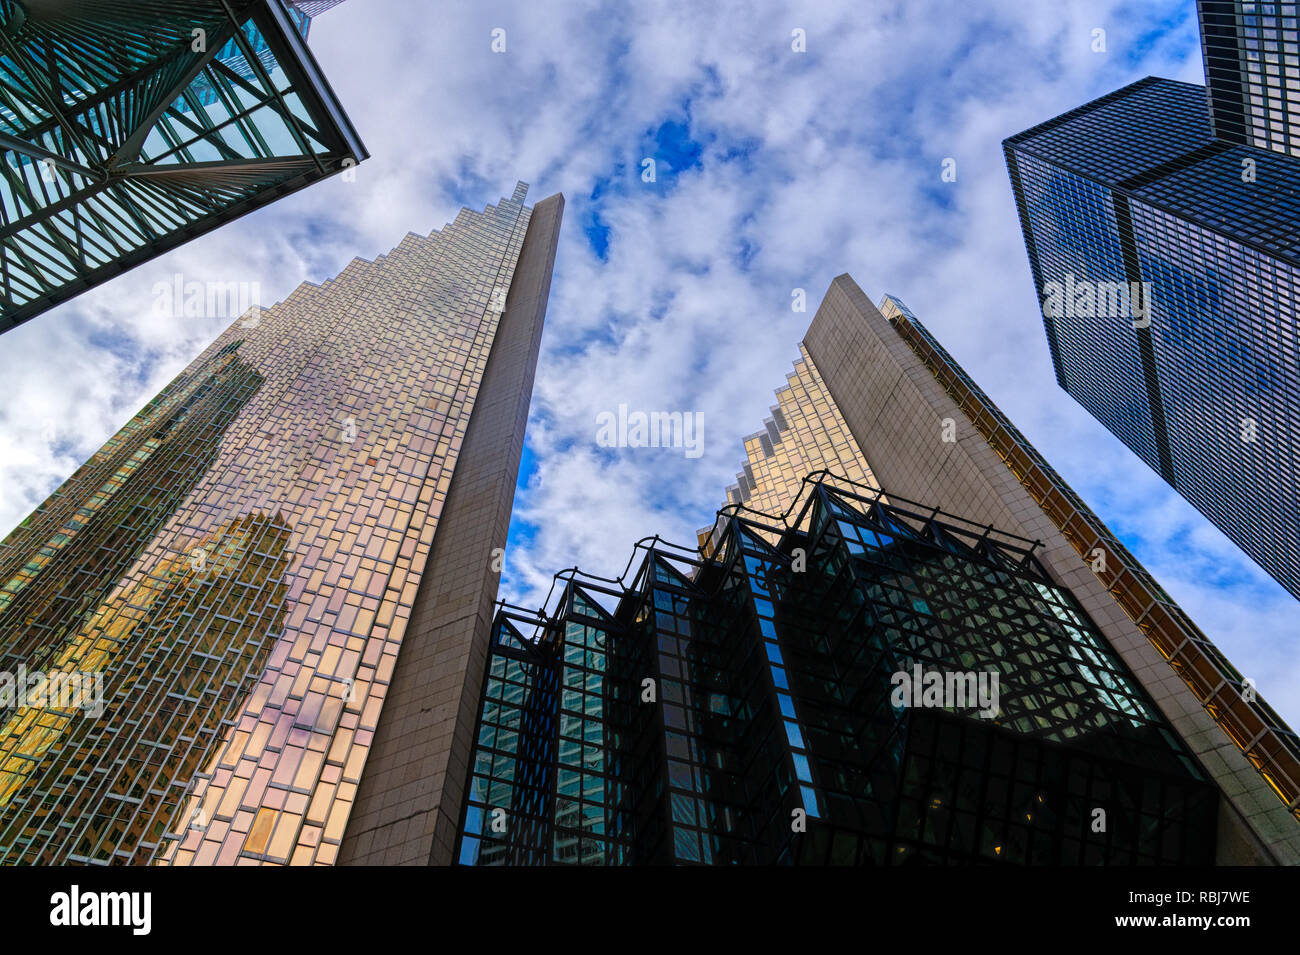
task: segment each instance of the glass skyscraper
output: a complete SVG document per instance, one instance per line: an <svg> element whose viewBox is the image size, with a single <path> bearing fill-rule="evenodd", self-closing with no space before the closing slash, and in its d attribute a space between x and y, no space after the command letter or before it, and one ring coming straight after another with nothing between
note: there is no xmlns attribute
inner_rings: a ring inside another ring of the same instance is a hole
<svg viewBox="0 0 1300 955"><path fill-rule="evenodd" d="M801 346L801 354L785 386L776 392L778 403L771 407L771 417L765 420L763 429L743 439L746 459L736 483L726 489L727 504L741 504L758 513L780 513L790 506L802 488L804 476L819 471L830 471L851 481L875 483L870 470L851 432L826 389L805 349ZM700 532L701 542L708 539L716 528L712 527Z"/></svg>
<svg viewBox="0 0 1300 955"><path fill-rule="evenodd" d="M1215 136L1226 141L1300 156L1300 4L1292 0L1197 0L1212 123Z"/></svg>
<svg viewBox="0 0 1300 955"><path fill-rule="evenodd" d="M386 256L354 262L323 285L303 284L279 305L244 314L0 544L0 863L330 864L338 861L427 861L435 848L446 765L470 729L455 726L460 697L477 694L496 579L490 570L494 549L504 545L563 203L557 195L530 209L522 183L511 197L425 236L410 234ZM400 807L400 834L387 812Z"/></svg>
<svg viewBox="0 0 1300 955"><path fill-rule="evenodd" d="M1007 139L1004 149L1058 384L1287 589L1300 598L1300 350L1296 317L1300 283L1300 157L1215 137L1203 87L1149 77Z"/></svg>
<svg viewBox="0 0 1300 955"><path fill-rule="evenodd" d="M1300 744L1266 704L1243 695L1242 679L908 311L891 296L876 310L847 275L839 277L824 300L766 428L747 440L745 469L697 549L644 540L617 580L563 571L542 612L503 605L496 618L466 789L458 853L461 864L1144 864L1300 861ZM894 696L912 675L958 689L932 701Z"/></svg>
<svg viewBox="0 0 1300 955"><path fill-rule="evenodd" d="M1216 793L1134 680L1075 602L1033 559L1033 545L909 503L884 503L876 490L825 475L808 485L791 520L741 511L723 517L711 560L658 543L637 553L640 565L626 594L574 575L564 581L555 618L542 623L506 610L498 620L460 860L479 863L708 864L844 863L1205 863L1213 860ZM999 711L985 718L974 691L962 707L892 706L891 675L917 669L940 675L956 669L1000 675ZM1088 814L1093 801L1115 805L1107 832L1091 839ZM618 598L615 610L604 611L593 594Z"/></svg>

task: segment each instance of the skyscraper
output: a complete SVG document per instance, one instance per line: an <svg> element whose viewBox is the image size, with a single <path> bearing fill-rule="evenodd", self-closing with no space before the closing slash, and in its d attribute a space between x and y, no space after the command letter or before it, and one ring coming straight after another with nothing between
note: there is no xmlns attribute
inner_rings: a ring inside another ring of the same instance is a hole
<svg viewBox="0 0 1300 955"><path fill-rule="evenodd" d="M341 859L423 862L433 850L448 763L454 767L461 698L478 692L495 590L494 549L504 546L563 203L558 194L528 209L522 182L511 197L426 236L409 235L388 255L352 262L335 280L301 286L280 304L241 317L0 544L0 829L0 863L330 864Z"/></svg>
<svg viewBox="0 0 1300 955"><path fill-rule="evenodd" d="M277 0L87 0L61 3L3 0L0 4L0 158L7 172L0 180L0 333L193 238L367 158L366 150L303 40L308 15Z"/></svg>
<svg viewBox="0 0 1300 955"><path fill-rule="evenodd" d="M869 466L802 344L801 355L787 379L787 385L775 393L779 403L771 407L771 417L765 420L763 429L743 439L746 460L735 484L727 488L727 504L742 504L759 513L779 514L790 507L802 489L805 476L824 469L854 482L875 484ZM701 531L701 543L715 530L716 526Z"/></svg>
<svg viewBox="0 0 1300 955"><path fill-rule="evenodd" d="M1300 158L1215 137L1209 121L1204 87L1149 77L1005 140L1004 149L1058 384L1295 596L1300 596L1300 378L1296 306L1300 293Z"/></svg>
<svg viewBox="0 0 1300 955"><path fill-rule="evenodd" d="M766 430L748 441L744 481L695 550L645 540L616 580L569 571L559 575L546 613L504 606L497 616L456 858L464 864L667 863L1300 863L1300 746L1290 731L895 297L876 309L847 275L832 282ZM938 692L933 699L894 695L920 683ZM852 463L861 477L849 480L827 472Z"/></svg>
<svg viewBox="0 0 1300 955"><path fill-rule="evenodd" d="M1300 156L1300 6L1294 0L1197 0L1213 135L1222 140Z"/></svg>

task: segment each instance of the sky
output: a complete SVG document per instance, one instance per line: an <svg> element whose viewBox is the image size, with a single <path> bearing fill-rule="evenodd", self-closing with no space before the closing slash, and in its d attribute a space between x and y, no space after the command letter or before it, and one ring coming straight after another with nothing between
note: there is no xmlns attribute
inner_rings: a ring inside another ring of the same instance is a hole
<svg viewBox="0 0 1300 955"><path fill-rule="evenodd" d="M207 345L230 319L172 317L154 309L154 286L174 280L258 282L263 306L280 301L300 282L328 279L354 258L384 254L409 231L424 234L529 182L531 203L562 191L566 205L502 586L510 602L539 607L555 571L574 566L610 578L623 572L637 539L656 534L688 545L713 516L743 459L742 437L758 430L798 353L797 346L833 276L848 271L875 302L887 291L901 298L1287 721L1300 726L1300 668L1293 599L1056 385L1000 146L1001 139L1146 75L1203 82L1193 1L990 0L663 2L350 0L313 23L310 45L372 155L349 182L337 177L297 193L93 290L0 337L0 529L15 526ZM702 451L599 447L596 419L619 407L701 414ZM794 289L805 290L808 311L791 310Z"/></svg>

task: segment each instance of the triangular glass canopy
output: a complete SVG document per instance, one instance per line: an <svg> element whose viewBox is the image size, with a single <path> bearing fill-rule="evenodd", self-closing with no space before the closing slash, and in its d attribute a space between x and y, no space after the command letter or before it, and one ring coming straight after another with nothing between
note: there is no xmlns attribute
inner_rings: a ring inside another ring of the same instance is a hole
<svg viewBox="0 0 1300 955"><path fill-rule="evenodd" d="M0 0L0 333L112 277L284 195L365 159L366 152L299 34L304 18L273 0Z"/></svg>

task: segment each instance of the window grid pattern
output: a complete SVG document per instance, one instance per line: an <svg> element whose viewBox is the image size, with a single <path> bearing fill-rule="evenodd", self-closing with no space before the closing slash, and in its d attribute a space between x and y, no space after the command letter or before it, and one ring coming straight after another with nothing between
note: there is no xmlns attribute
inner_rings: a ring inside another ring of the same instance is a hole
<svg viewBox="0 0 1300 955"><path fill-rule="evenodd" d="M1300 296L1300 268L1162 211L1134 203L1134 222L1143 273L1161 293L1154 297L1151 338L1157 368L1179 370L1162 375L1161 388L1175 486L1203 514L1294 593L1300 586L1300 411L1300 359L1295 305ZM1249 496L1225 494L1225 488L1251 488ZM1237 321L1223 322L1224 315L1237 316Z"/></svg>
<svg viewBox="0 0 1300 955"><path fill-rule="evenodd" d="M1300 434L1300 383L1297 379L1295 304L1300 273L1300 159L1284 151L1268 151L1212 138L1202 87L1149 78L1007 140L1004 147L1058 380L1073 397L1294 595L1300 596L1300 497L1296 481L1296 439ZM1149 291L1149 326L1137 314L1054 314L1047 283L1071 280L1144 284ZM1277 4L1257 3L1252 17ZM1134 136L1151 144L1133 150Z"/></svg>
<svg viewBox="0 0 1300 955"><path fill-rule="evenodd" d="M620 818L621 784L610 763L612 749L605 711L614 703L614 690L606 674L612 662L609 652L609 621L597 605L575 592L571 599L560 668L559 729L555 790L555 830L552 842L552 859L558 863L583 864L619 863L622 846L619 838L626 827Z"/></svg>
<svg viewBox="0 0 1300 955"><path fill-rule="evenodd" d="M280 304L237 322L0 544L0 669L100 671L104 679L104 717L25 706L0 716L0 861L42 863L331 864L336 857L529 221L522 182L512 197L477 214L463 209L455 222L425 238L413 234L374 263L355 259L335 280L301 287Z"/></svg>
<svg viewBox="0 0 1300 955"><path fill-rule="evenodd" d="M963 863L1160 864L1208 862L1213 856L1218 795L1134 678L1069 593L1054 584L1033 557L1030 543L885 499L879 490L825 479L813 484L798 515L778 524L732 515L714 552L689 559L653 543L627 591L603 589L616 604L608 649L642 667L616 668L626 686L606 696L603 764L626 782L628 862L878 864ZM1000 706L992 719L964 706L899 707L891 700L892 674L912 668L997 672L1001 679ZM556 615L535 617L534 647L556 660L587 649L564 645L586 627L568 595L581 591L572 571ZM486 852L478 821L493 808L485 803L467 810L461 841L462 862L505 865L514 859ZM631 719L609 701L635 699L644 674L662 695L652 703L640 698L632 708L661 740L656 746L629 746ZM610 856L570 853L553 863L610 862ZM544 847L551 837L522 826L518 837ZM1097 808L1107 813L1106 832L1092 831ZM552 811L554 831L562 828L558 799Z"/></svg>
<svg viewBox="0 0 1300 955"><path fill-rule="evenodd" d="M1225 140L1300 157L1300 33L1300 4L1282 0L1199 0L1198 9L1215 136Z"/></svg>
<svg viewBox="0 0 1300 955"><path fill-rule="evenodd" d="M508 619L499 619L494 630L493 649L486 677L467 800L465 836L461 849L461 860L480 859L480 865L543 865L547 857L548 814L555 757L555 715L550 705L556 694L557 670L550 656L524 638Z"/></svg>
<svg viewBox="0 0 1300 955"><path fill-rule="evenodd" d="M1300 738L1253 689L1248 694L1243 676L1046 461L897 297L885 296L880 310L920 359L1080 556L1091 561L1099 548L1106 556L1106 567L1096 572L1116 601L1189 688L1228 737L1234 742L1289 811L1300 819Z"/></svg>
<svg viewBox="0 0 1300 955"><path fill-rule="evenodd" d="M1069 595L1054 585L1026 553L914 512L828 489L809 550L825 568L826 592L815 589L797 602L791 618L804 620L809 636L800 646L817 648L823 663L798 668L812 698L827 702L812 731L816 751L835 755L813 766L824 787L829 823L800 845L808 862L969 863L1173 863L1212 855L1215 798L1200 771L1125 668ZM888 698L889 675L918 667L925 672L998 672L1000 679L999 711L992 721L975 714L975 706L897 709ZM849 613L827 614L832 574L850 578L849 590L870 595ZM1036 767L1016 783L1008 767L988 759L990 747L1021 752ZM1091 808L1106 808L1112 826L1123 826L1123 835L1110 841L1088 829ZM1146 818L1139 811L1143 798L1158 807L1168 793L1169 807ZM871 771L858 773L844 755L855 750ZM941 759L930 742L935 733L948 740ZM828 688L848 685L859 693L843 699Z"/></svg>
<svg viewBox="0 0 1300 955"><path fill-rule="evenodd" d="M851 480L873 486L878 486L866 460L802 343L799 356L784 388L776 392L777 402L764 430L746 438L744 444L746 459L736 483L727 489L727 504L742 504L758 513L780 513L799 495L805 475L825 470L844 475ZM704 542L713 531L712 527L699 531L700 540Z"/></svg>
<svg viewBox="0 0 1300 955"><path fill-rule="evenodd" d="M1089 314L1097 309L1043 309L1055 361L1067 392L1154 470L1160 471L1160 458L1140 349L1131 316L1118 310L1111 314ZM1043 283L1042 296L1049 282L1058 282L1063 291L1089 283L1128 283L1112 191L1104 186L1024 152L1015 157L1036 255L1037 270Z"/></svg>
<svg viewBox="0 0 1300 955"><path fill-rule="evenodd" d="M760 545L746 534L741 533L738 539L744 551L744 562L750 584L763 652L766 657L784 733L795 769L799 800L798 805L809 816L817 818L821 813L817 791L812 776L809 747L798 713L799 707L792 692L788 672L778 636L776 620L776 606L766 580L776 564L762 559Z"/></svg>
<svg viewBox="0 0 1300 955"><path fill-rule="evenodd" d="M791 810L803 807L788 755L788 720L775 693L780 654L765 582L770 550L753 535L744 540L738 538L709 576L689 582L662 557L658 565L656 599L666 606L658 591L672 596L673 618L657 618L660 680L663 684L670 796L671 860L678 864L755 864L784 851L782 823L788 831ZM674 639L666 630L674 624L679 636ZM787 708L793 701L786 692Z"/></svg>

